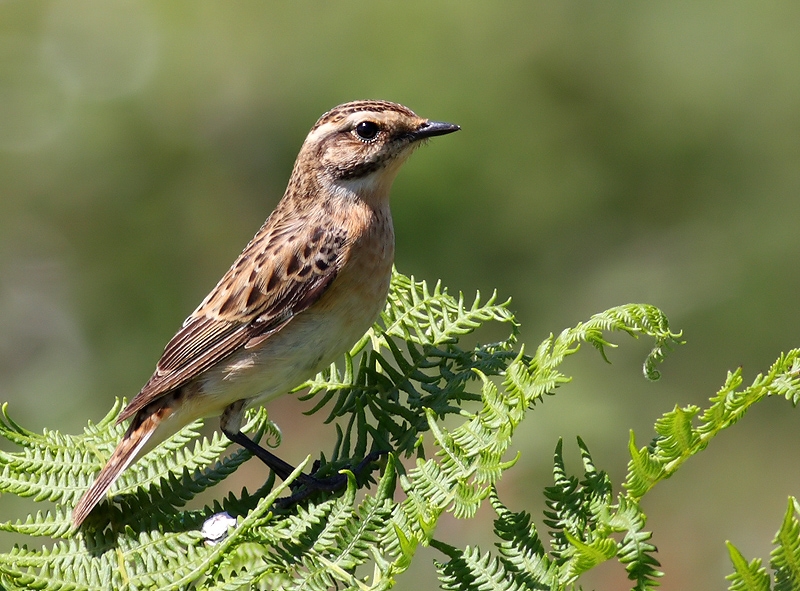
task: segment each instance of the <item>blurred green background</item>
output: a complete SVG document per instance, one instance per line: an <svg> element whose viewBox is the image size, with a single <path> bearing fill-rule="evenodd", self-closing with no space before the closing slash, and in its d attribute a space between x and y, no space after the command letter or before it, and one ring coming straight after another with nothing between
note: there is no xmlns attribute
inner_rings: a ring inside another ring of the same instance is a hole
<svg viewBox="0 0 800 591"><path fill-rule="evenodd" d="M0 397L24 426L77 432L106 413L115 396L133 396L149 376L164 344L226 269L281 197L297 149L319 114L348 99L379 98L402 102L424 116L459 123L464 130L421 149L400 173L393 194L399 270L468 293L498 291L512 299L528 346L611 305L643 301L660 306L689 342L669 356L656 383L645 382L639 367L650 344L617 335L610 366L587 349L565 366L576 380L531 414L518 438L523 460L501 484L510 507L540 513L557 437L564 437L571 469L580 470L574 435L580 434L617 483L625 473L628 431L635 428L641 445L650 440L654 419L677 404L702 403L722 384L727 370L743 365L747 383L786 349L800 345L798 254L800 250L800 4L793 2L455 2L135 2L6 0L0 3ZM730 568L723 540L732 539L747 557L767 556L790 494L800 494L798 413L783 400L763 404L645 499L668 590L723 589ZM287 397L269 407L285 434L282 455L293 462L332 445L334 430L320 427L321 416L297 418L310 405ZM489 513L474 523L448 521L440 536L450 542L488 545ZM421 555L398 589L433 588L432 551ZM607 564L583 580L586 588L626 589L623 569ZM256 487L266 472L254 464L232 486ZM18 517L5 498L1 518Z"/></svg>

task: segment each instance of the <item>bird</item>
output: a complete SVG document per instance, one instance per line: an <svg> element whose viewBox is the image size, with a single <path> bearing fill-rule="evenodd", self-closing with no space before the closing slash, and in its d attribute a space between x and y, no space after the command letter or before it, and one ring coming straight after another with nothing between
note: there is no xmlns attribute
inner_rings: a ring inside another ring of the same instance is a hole
<svg viewBox="0 0 800 591"><path fill-rule="evenodd" d="M240 432L245 410L286 393L340 357L376 322L388 296L395 252L395 238L389 200L390 188L400 168L414 150L430 138L458 131L459 125L422 118L403 105L383 100L360 100L342 104L323 114L311 129L299 151L282 199L222 278L168 342L152 376L118 416L117 423L131 419L126 432L72 512L72 524L77 530L126 468L159 443L197 419L220 416L220 431L264 461L284 481L294 469ZM304 475L306 483L314 484L314 478Z"/></svg>

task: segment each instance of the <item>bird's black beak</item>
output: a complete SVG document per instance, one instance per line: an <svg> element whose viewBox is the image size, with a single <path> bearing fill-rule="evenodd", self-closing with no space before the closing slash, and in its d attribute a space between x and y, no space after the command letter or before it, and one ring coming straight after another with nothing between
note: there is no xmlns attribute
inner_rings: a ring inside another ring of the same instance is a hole
<svg viewBox="0 0 800 591"><path fill-rule="evenodd" d="M460 126L450 123L435 121L425 121L413 134L414 139L418 140L441 135L452 133L461 129Z"/></svg>

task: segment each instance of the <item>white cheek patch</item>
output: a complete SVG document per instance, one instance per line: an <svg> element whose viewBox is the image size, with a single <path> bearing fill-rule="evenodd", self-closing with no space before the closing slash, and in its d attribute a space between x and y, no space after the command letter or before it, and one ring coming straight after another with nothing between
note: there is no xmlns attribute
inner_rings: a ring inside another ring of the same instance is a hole
<svg viewBox="0 0 800 591"><path fill-rule="evenodd" d="M337 181L334 190L344 198L349 194L356 194L363 198L370 200L372 195L384 195L388 198L388 193L395 178L400 169L410 154L412 150L409 150L404 154L399 155L391 161L388 165L373 172L357 178Z"/></svg>

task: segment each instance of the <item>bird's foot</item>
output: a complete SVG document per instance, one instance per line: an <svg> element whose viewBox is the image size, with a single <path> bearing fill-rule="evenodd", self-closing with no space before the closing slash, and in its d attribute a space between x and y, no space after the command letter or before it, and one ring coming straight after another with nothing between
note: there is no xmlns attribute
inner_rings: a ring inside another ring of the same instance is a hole
<svg viewBox="0 0 800 591"><path fill-rule="evenodd" d="M301 474L289 485L293 493L288 497L278 499L277 504L282 507L288 507L304 500L319 491L332 492L343 489L347 483L348 479L346 474L338 474L328 477L322 478L311 475ZM373 451L354 466L346 468L355 476L357 482L363 482L365 475L369 476L373 470L370 466L388 451ZM319 461L315 461L312 472L317 473L319 467Z"/></svg>

